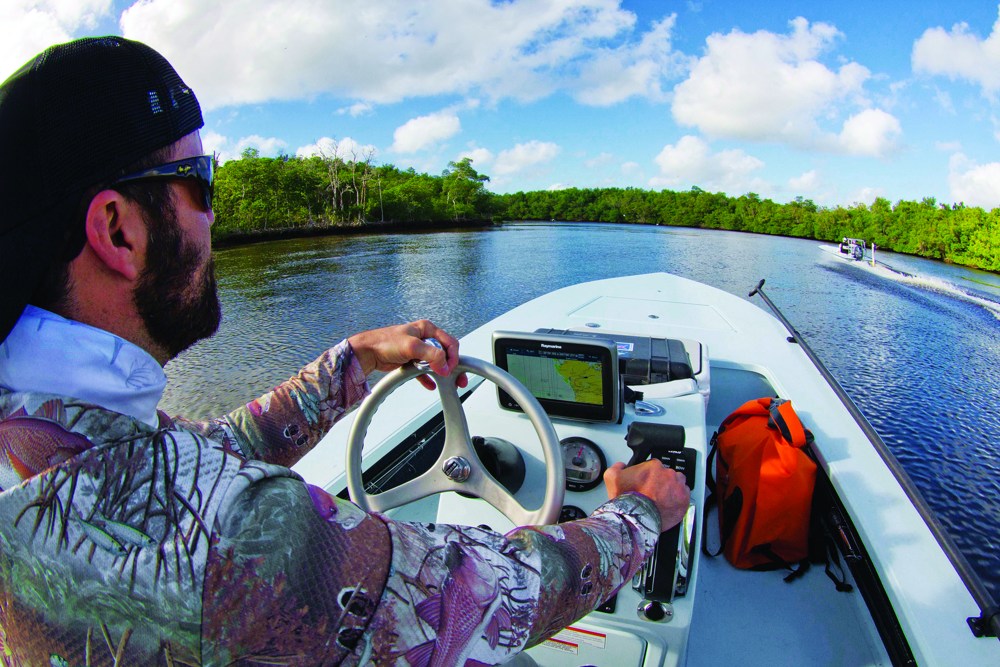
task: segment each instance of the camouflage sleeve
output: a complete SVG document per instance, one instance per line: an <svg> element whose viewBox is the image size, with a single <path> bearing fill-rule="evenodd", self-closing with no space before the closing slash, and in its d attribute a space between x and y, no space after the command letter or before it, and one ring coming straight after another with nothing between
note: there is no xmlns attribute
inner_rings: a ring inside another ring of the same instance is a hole
<svg viewBox="0 0 1000 667"><path fill-rule="evenodd" d="M307 483L286 468L249 460L242 465L237 479L228 486L213 530L203 586L202 629L203 664L337 665L357 650L386 585L392 545L384 521Z"/></svg>
<svg viewBox="0 0 1000 667"><path fill-rule="evenodd" d="M515 543L523 542L540 554L541 578L546 584L540 592L538 611L527 646L532 646L550 637L569 624L600 606L632 578L655 547L660 534L660 515L653 501L640 494L628 493L607 502L585 520L556 525L522 529L514 539Z"/></svg>
<svg viewBox="0 0 1000 667"><path fill-rule="evenodd" d="M394 664L417 665L446 664L498 664L550 636L603 603L634 575L654 546L659 533L659 517L653 502L641 495L627 494L606 503L587 519L558 525L519 528L504 536L485 529L445 525L387 522L392 541L392 561L386 588L365 636L362 652L352 655L344 664Z"/></svg>
<svg viewBox="0 0 1000 667"><path fill-rule="evenodd" d="M201 658L210 664L257 663L320 664L425 666L435 664L495 665L503 662L594 609L630 579L654 544L660 528L654 504L641 495L626 495L608 502L586 519L561 525L519 528L505 536L482 528L390 521L308 485L289 470L252 461L244 464L237 479L227 491L213 533L203 589L202 644L209 651Z"/></svg>
<svg viewBox="0 0 1000 667"><path fill-rule="evenodd" d="M243 457L290 467L315 446L335 422L369 393L366 377L348 342L344 340L336 346L327 350L293 377L262 396L218 419L199 422L175 419L183 427L220 442Z"/></svg>

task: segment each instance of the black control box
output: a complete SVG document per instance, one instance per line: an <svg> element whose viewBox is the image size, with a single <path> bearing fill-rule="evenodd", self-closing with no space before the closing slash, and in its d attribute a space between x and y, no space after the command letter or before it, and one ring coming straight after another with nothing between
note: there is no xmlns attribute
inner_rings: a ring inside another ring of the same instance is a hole
<svg viewBox="0 0 1000 667"><path fill-rule="evenodd" d="M695 377L690 358L682 340L567 330L547 329L537 329L535 333L566 335L592 339L611 340L617 345L620 373L625 385L631 386L662 383L680 379L687 379Z"/></svg>

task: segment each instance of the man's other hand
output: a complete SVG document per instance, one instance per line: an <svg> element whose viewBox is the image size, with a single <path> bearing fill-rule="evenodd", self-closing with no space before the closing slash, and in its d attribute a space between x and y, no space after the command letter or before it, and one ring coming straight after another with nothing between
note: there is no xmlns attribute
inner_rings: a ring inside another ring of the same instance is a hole
<svg viewBox="0 0 1000 667"><path fill-rule="evenodd" d="M665 466L659 460L651 460L626 468L624 463L618 462L609 467L604 476L609 499L627 492L636 492L646 496L655 502L661 516L661 530L665 531L680 523L688 509L690 501L690 493L683 474Z"/></svg>

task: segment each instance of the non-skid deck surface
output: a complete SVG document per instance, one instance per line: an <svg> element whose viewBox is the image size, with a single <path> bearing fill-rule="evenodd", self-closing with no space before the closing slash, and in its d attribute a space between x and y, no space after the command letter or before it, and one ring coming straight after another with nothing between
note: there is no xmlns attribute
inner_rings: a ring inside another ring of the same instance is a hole
<svg viewBox="0 0 1000 667"><path fill-rule="evenodd" d="M687 654L689 666L743 665L796 666L827 665L841 667L891 664L876 636L860 593L856 589L848 594L839 592L820 566L814 566L802 577L789 583L783 582L783 573L746 571L735 569L721 556L701 560L694 615Z"/></svg>

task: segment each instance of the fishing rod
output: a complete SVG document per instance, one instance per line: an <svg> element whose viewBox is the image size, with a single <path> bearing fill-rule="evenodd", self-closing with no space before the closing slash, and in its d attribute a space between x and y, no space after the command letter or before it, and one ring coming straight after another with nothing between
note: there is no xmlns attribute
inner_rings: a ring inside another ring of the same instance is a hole
<svg viewBox="0 0 1000 667"><path fill-rule="evenodd" d="M887 465L953 565L980 609L980 616L966 618L972 632L977 637L1000 637L1000 608L960 550L956 546L897 459L864 415L800 334L767 295L762 290L765 280L761 279L755 288L749 293L748 297L760 296L790 334L789 342L798 344L833 390Z"/></svg>

